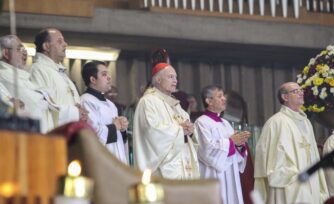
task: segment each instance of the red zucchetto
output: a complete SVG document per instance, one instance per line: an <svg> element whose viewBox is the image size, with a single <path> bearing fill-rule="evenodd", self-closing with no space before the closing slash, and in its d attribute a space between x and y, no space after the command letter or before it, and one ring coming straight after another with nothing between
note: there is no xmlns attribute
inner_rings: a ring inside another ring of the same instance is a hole
<svg viewBox="0 0 334 204"><path fill-rule="evenodd" d="M152 70L152 76L153 76L160 71L164 69L168 66L171 66L167 63L159 63L155 65Z"/></svg>

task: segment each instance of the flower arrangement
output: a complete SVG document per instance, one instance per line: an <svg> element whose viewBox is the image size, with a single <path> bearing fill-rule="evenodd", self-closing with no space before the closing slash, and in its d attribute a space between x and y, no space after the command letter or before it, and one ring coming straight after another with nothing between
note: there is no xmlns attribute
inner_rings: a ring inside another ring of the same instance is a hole
<svg viewBox="0 0 334 204"><path fill-rule="evenodd" d="M315 58L311 58L307 66L305 66L301 74L297 75L297 82L304 91L304 104L301 109L307 113L313 113L322 112L326 110L334 110L334 46L328 46L325 50L321 51Z"/></svg>

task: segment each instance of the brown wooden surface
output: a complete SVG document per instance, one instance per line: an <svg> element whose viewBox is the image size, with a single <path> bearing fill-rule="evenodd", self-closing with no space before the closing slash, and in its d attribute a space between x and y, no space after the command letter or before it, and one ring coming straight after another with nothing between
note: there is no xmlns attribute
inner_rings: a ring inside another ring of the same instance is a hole
<svg viewBox="0 0 334 204"><path fill-rule="evenodd" d="M124 1L118 0L95 0L95 7L98 8L116 8L127 9L129 7L129 3Z"/></svg>
<svg viewBox="0 0 334 204"><path fill-rule="evenodd" d="M67 161L67 148L65 139L63 137L59 137L47 135L42 135L30 133L15 132L0 130L0 186L7 181L18 185L18 190L15 196L22 196L27 198L27 203L35 203L36 197L40 199L40 204L48 204L50 197L53 197L56 189L57 178L62 175L66 175ZM0 203L4 200L0 199Z"/></svg>
<svg viewBox="0 0 334 204"><path fill-rule="evenodd" d="M55 15L74 16L91 17L94 13L95 4L95 0L15 0L15 6L16 12L23 13L29 13L44 14ZM4 11L9 11L9 0L4 0Z"/></svg>

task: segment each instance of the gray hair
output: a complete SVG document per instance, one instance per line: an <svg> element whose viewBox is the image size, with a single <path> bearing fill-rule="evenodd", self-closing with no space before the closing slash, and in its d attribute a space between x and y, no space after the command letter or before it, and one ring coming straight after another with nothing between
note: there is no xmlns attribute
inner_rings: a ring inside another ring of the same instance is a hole
<svg viewBox="0 0 334 204"><path fill-rule="evenodd" d="M205 108L209 107L208 106L207 101L206 103L206 99L211 97L213 96L213 92L216 90L222 91L223 90L220 86L214 85L209 85L202 89L201 96L202 102Z"/></svg>
<svg viewBox="0 0 334 204"><path fill-rule="evenodd" d="M16 40L19 38L15 35L7 35L0 38L0 45L1 49L6 48L10 48L12 45L14 40Z"/></svg>
<svg viewBox="0 0 334 204"><path fill-rule="evenodd" d="M0 38L0 52L1 52L0 56L0 60L2 60L2 50L5 48L11 48L13 44L14 41L18 39L19 38L15 35L7 35Z"/></svg>
<svg viewBox="0 0 334 204"><path fill-rule="evenodd" d="M153 87L157 87L158 84L157 83L158 77L159 79L162 75L164 71L165 70L162 70L160 71L153 76L152 77L152 85Z"/></svg>

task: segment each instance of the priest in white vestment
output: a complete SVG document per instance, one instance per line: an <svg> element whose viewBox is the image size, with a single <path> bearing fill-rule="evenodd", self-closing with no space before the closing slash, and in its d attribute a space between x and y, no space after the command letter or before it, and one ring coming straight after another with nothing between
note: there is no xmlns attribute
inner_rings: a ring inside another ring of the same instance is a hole
<svg viewBox="0 0 334 204"><path fill-rule="evenodd" d="M123 135L125 135L125 131L128 127L128 123L127 119L123 116L118 117L118 112L116 106L109 100L105 98L104 93L110 89L111 85L111 77L106 66L104 62L97 61L93 61L85 64L82 70L82 77L87 87L87 89L81 97L81 104L85 109L89 111L88 118L88 123L92 125L101 143L106 146L109 151L121 161L126 164L128 164L127 155L125 151L125 142L123 141ZM122 136L121 131L124 132Z"/></svg>
<svg viewBox="0 0 334 204"><path fill-rule="evenodd" d="M332 168L328 168L324 170L327 183L330 196L333 197L334 197L334 169ZM333 151L334 151L334 130L330 136L331 137L328 137L323 147L323 155L327 154Z"/></svg>
<svg viewBox="0 0 334 204"><path fill-rule="evenodd" d="M87 111L80 106L80 98L77 90L74 84L70 79L65 72L66 68L61 63L65 57L65 52L67 45L60 31L56 29L51 28L49 29L45 29L41 31L35 36L36 54L31 70L31 81L41 87L47 88L50 92L56 104L60 106L58 126L62 125L66 123L80 120L87 121Z"/></svg>
<svg viewBox="0 0 334 204"><path fill-rule="evenodd" d="M298 180L298 175L319 160L319 154L313 131L312 126L306 115L300 108L304 101L303 91L296 82L287 82L282 85L278 92L278 98L282 106L279 112L274 115L268 120L264 126L260 137L256 145L255 162L254 167L255 189L259 191L266 203L270 204L293 203L298 203L321 204L329 197L326 181L322 170L315 172L310 178L308 182L301 184Z"/></svg>
<svg viewBox="0 0 334 204"><path fill-rule="evenodd" d="M24 70L25 63L24 56L25 49L22 44L21 40L15 35L9 35L1 38L0 41L1 50L2 54L2 58L0 62L0 81L6 89L1 92L8 90L7 97L14 96L15 94L15 87L14 72L16 69L17 75L17 83L18 94L17 96L19 100L23 101L26 113L32 118L40 121L41 132L44 133L54 128L55 124L54 120L58 120L58 111L49 104L45 96L47 95L46 91L40 89L36 86L29 80L31 74Z"/></svg>
<svg viewBox="0 0 334 204"><path fill-rule="evenodd" d="M202 178L216 178L219 180L220 184L221 197L224 204L244 204L239 174L244 171L247 159L247 152L245 144L250 135L249 131L235 132L229 123L229 122L220 117L221 112L225 111L226 105L226 100L222 88L211 85L204 88L201 94L203 103L206 110L196 121L195 124L199 137L200 145L198 153L200 172Z"/></svg>
<svg viewBox="0 0 334 204"><path fill-rule="evenodd" d="M142 171L147 168L150 168L155 176L172 179L192 179L199 178L199 171L197 153L196 153L198 144L197 135L187 113L181 107L178 101L170 95L176 90L177 80L177 76L173 67L166 63L159 63L152 69L152 83L154 87L147 90L144 95L139 101L135 111L133 131L134 149L134 166Z"/></svg>

